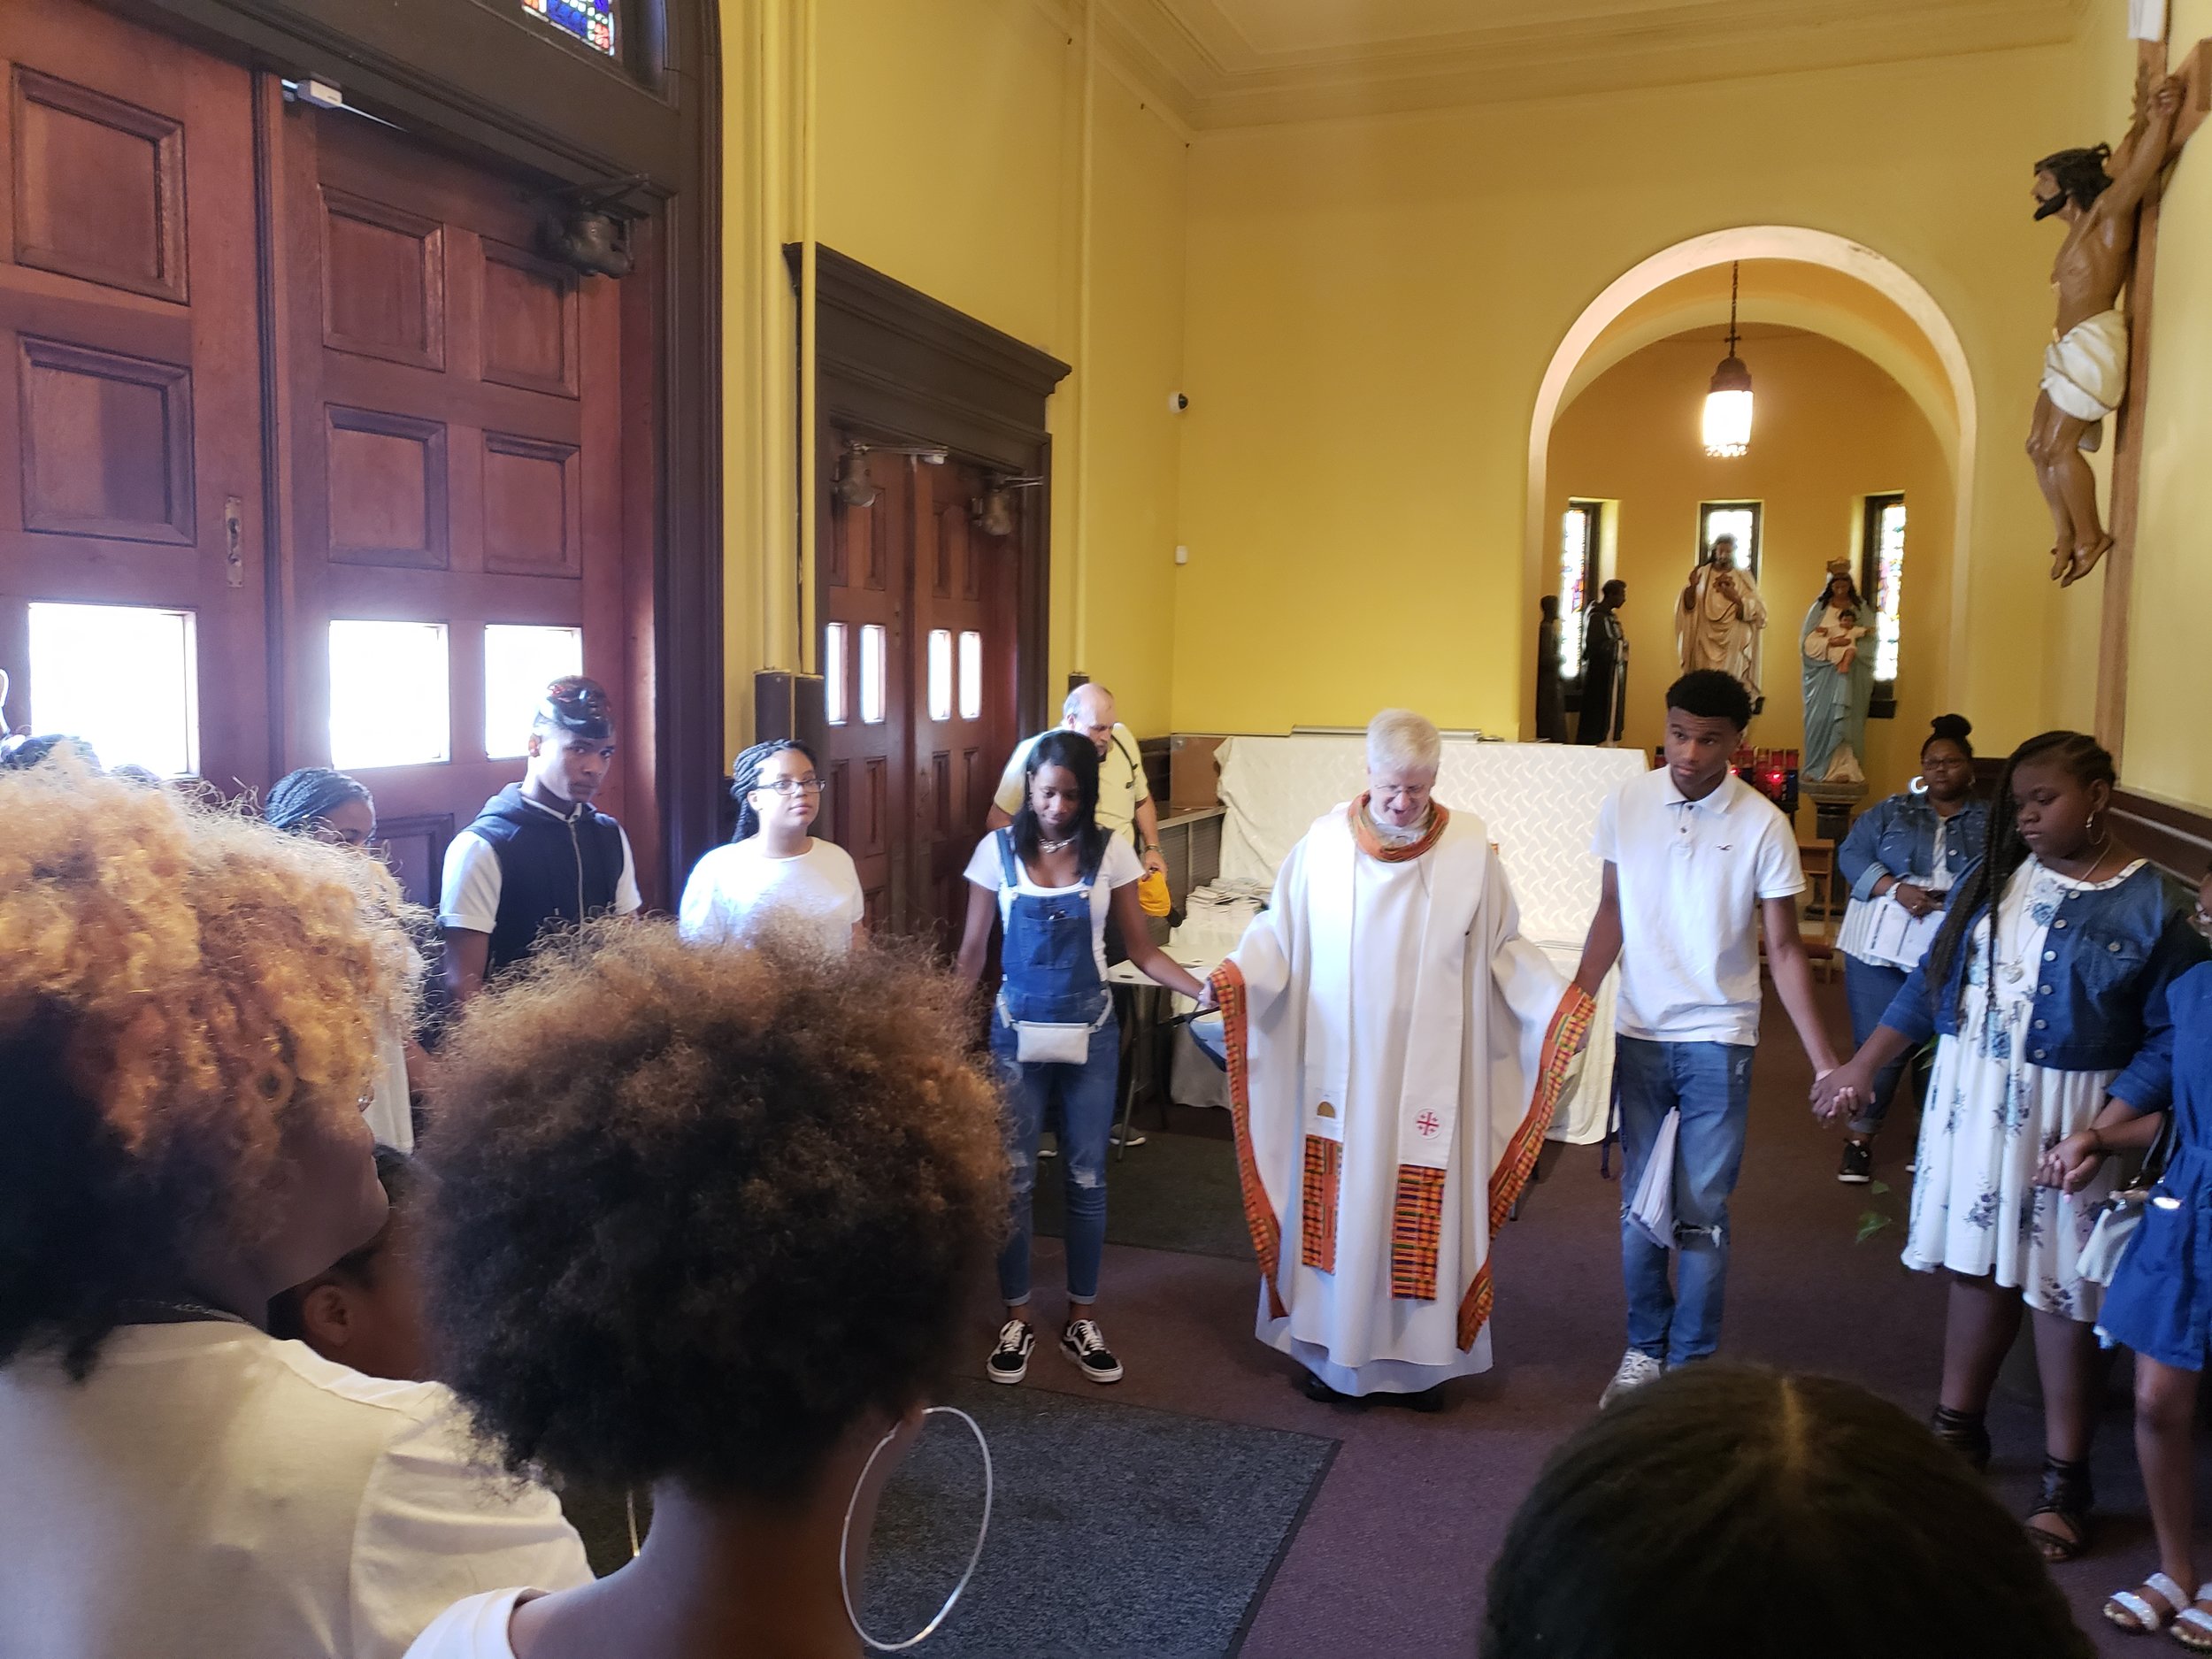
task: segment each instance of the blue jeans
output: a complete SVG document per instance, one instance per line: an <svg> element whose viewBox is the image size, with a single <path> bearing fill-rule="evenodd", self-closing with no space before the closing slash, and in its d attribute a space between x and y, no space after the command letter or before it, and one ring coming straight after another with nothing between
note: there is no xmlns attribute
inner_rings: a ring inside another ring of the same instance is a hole
<svg viewBox="0 0 2212 1659"><path fill-rule="evenodd" d="M995 1014L989 1046L1005 1089L1009 1146L1012 1156L1012 1229L996 1263L1002 1295L1007 1305L1019 1307L1028 1302L1039 1138L1056 1098L1059 1109L1058 1147L1065 1194L1067 1294L1072 1302L1091 1302L1097 1294L1106 1224L1106 1166L1110 1131L1114 1121L1119 1053L1118 1022L1110 1014L1091 1037L1087 1061L1081 1065L1018 1062L1015 1031Z"/></svg>
<svg viewBox="0 0 2212 1659"><path fill-rule="evenodd" d="M1747 1123L1752 1047L1709 1042L1662 1042L1622 1036L1616 1043L1624 1205L1640 1186L1660 1125L1670 1110L1680 1109L1674 1190L1678 1246L1673 1253L1662 1248L1623 1216L1622 1233L1629 1346L1671 1366L1708 1357L1717 1346L1729 1252L1727 1202L1740 1174ZM1674 1283L1670 1286L1670 1256L1675 1256Z"/></svg>
<svg viewBox="0 0 2212 1659"><path fill-rule="evenodd" d="M1866 962L1846 954L1844 957L1846 987L1855 1046L1863 1044L1880 1024L1883 1016L1909 976L1903 969ZM1871 1102L1848 1125L1854 1133L1870 1136L1878 1131L1895 1096L1905 1069L1910 1059L1909 1052L1887 1064L1873 1080Z"/></svg>

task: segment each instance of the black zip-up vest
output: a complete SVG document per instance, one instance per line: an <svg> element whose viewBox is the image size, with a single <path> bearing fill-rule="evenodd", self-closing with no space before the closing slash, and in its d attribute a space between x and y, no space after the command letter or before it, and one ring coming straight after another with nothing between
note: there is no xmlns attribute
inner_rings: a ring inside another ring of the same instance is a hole
<svg viewBox="0 0 2212 1659"><path fill-rule="evenodd" d="M622 835L616 820L580 803L565 820L523 799L520 784L511 784L490 799L469 829L493 848L503 874L500 898L489 946L486 979L527 956L541 934L551 927L572 926L612 910L623 864Z"/></svg>

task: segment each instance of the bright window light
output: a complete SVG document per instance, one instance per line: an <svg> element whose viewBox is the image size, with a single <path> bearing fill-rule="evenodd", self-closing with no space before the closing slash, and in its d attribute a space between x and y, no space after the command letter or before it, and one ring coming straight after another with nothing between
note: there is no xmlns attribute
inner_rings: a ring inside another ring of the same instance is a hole
<svg viewBox="0 0 2212 1659"><path fill-rule="evenodd" d="M494 624L485 628L485 753L488 759L526 756L534 713L548 686L557 679L582 672L582 630L575 627Z"/></svg>
<svg viewBox="0 0 2212 1659"><path fill-rule="evenodd" d="M1876 544L1874 680L1892 683L1897 679L1901 634L1901 587L1905 559L1906 505L1901 499L1884 505L1878 512Z"/></svg>
<svg viewBox="0 0 2212 1659"><path fill-rule="evenodd" d="M980 634L974 631L963 631L959 640L959 703L961 718L972 720L980 718L982 700L982 649Z"/></svg>
<svg viewBox="0 0 2212 1659"><path fill-rule="evenodd" d="M1589 585L1594 561L1594 541L1600 510L1598 503L1571 500L1563 518L1558 595L1561 627L1558 649L1558 672L1569 680L1579 677L1584 611L1590 602Z"/></svg>
<svg viewBox="0 0 2212 1659"><path fill-rule="evenodd" d="M832 726L844 725L847 719L847 625L843 623L826 624L822 670L825 685L826 721Z"/></svg>
<svg viewBox="0 0 2212 1659"><path fill-rule="evenodd" d="M447 629L443 624L334 619L330 625L330 739L333 766L344 770L444 763L450 758L450 710Z"/></svg>
<svg viewBox="0 0 2212 1659"><path fill-rule="evenodd" d="M34 733L65 733L86 740L106 766L138 765L165 778L193 774L198 768L195 618L189 611L136 607L34 603L28 606L30 691L29 720Z"/></svg>
<svg viewBox="0 0 2212 1659"><path fill-rule="evenodd" d="M880 724L886 717L886 631L881 625L863 625L860 633L859 687L859 714L863 724Z"/></svg>
<svg viewBox="0 0 2212 1659"><path fill-rule="evenodd" d="M948 720L952 717L954 666L952 634L949 630L937 629L929 632L927 654L929 718L933 721Z"/></svg>

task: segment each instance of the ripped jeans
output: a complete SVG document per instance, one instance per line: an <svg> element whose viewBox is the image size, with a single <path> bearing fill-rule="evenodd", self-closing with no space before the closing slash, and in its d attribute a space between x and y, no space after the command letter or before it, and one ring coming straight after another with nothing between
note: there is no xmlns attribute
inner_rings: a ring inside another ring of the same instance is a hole
<svg viewBox="0 0 2212 1659"><path fill-rule="evenodd" d="M1002 1295L1007 1306L1022 1307L1030 1297L1033 1196L1040 1136L1058 1102L1058 1144L1065 1194L1067 1295L1071 1302L1091 1302L1097 1294L1106 1225L1106 1167L1110 1132L1114 1121L1119 1049L1118 1021L1110 1015L1091 1036L1088 1060L1083 1064L1023 1063L1015 1059L1017 1035L1002 1018L994 1016L989 1046L1005 1090L1009 1147L1012 1158L1012 1228L996 1263Z"/></svg>
<svg viewBox="0 0 2212 1659"><path fill-rule="evenodd" d="M1617 1042L1617 1079L1624 1202L1637 1192L1661 1124L1670 1110L1680 1109L1673 1188L1678 1248L1662 1250L1624 1215L1621 1225L1628 1316L1628 1345L1671 1367L1711 1356L1719 1338L1729 1254L1728 1202L1740 1171L1747 1125L1752 1047L1711 1042L1662 1042L1621 1036Z"/></svg>

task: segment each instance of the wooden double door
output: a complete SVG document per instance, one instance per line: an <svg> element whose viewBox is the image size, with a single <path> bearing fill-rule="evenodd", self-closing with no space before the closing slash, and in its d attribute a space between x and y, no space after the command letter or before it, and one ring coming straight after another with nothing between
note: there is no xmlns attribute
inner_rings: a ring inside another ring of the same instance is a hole
<svg viewBox="0 0 2212 1659"><path fill-rule="evenodd" d="M868 507L849 507L826 495L818 542L823 612L818 658L825 680L827 749L822 823L856 861L872 929L925 935L946 950L956 947L967 899L963 874L979 839L1003 764L1018 739L1018 600L1023 495L1016 494L1013 533L989 534L979 509L995 480L987 469L952 456L938 461L877 447L863 462L877 494ZM837 449L868 435L832 428Z"/></svg>
<svg viewBox="0 0 2212 1659"><path fill-rule="evenodd" d="M625 569L625 522L653 523L650 396L624 400L626 336L650 335L650 313L607 277L580 277L534 251L549 202L524 179L465 161L360 113L288 102L278 80L74 0L0 6L0 64L10 97L0 131L0 349L15 385L0 396L0 666L11 674L10 724L83 730L109 759L204 779L227 793L262 788L292 766L336 764L374 790L394 859L414 896L432 897L445 840L520 768L520 731L549 672L581 667L612 688L636 738L602 804L629 819L641 865L652 860L649 672L650 559Z"/></svg>

